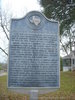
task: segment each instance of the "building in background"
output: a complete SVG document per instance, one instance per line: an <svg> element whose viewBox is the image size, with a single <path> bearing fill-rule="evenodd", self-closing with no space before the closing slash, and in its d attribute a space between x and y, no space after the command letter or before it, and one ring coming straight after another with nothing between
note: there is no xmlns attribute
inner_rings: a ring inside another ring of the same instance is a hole
<svg viewBox="0 0 75 100"><path fill-rule="evenodd" d="M68 55L64 57L63 58L63 71L71 71L69 70L74 71L75 69L75 50L73 51Z"/></svg>
<svg viewBox="0 0 75 100"><path fill-rule="evenodd" d="M63 58L63 71L67 71L72 70L70 71L75 71L75 29L73 32L73 36L71 37L72 41L71 43L72 49L70 52L70 54L64 57Z"/></svg>

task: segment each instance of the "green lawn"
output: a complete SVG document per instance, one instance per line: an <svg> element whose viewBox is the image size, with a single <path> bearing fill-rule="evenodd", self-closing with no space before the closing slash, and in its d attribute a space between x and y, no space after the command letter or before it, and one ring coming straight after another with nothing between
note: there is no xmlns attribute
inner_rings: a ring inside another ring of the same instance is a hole
<svg viewBox="0 0 75 100"><path fill-rule="evenodd" d="M39 100L75 100L75 72L61 72L61 78L60 76L61 80L61 84L60 89L55 92L51 92L43 95L39 95ZM12 92L8 91L7 88L7 79L6 81L7 77L6 79L7 76L3 76L1 77L0 78L0 100L29 100L29 96L27 95L19 94Z"/></svg>

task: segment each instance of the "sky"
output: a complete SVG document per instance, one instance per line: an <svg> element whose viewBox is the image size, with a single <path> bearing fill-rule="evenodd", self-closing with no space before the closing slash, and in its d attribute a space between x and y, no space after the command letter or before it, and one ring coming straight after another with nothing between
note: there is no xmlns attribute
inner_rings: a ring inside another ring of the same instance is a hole
<svg viewBox="0 0 75 100"><path fill-rule="evenodd" d="M39 10L41 9L38 1L36 0L2 0L2 11L3 9L8 11L12 13L13 17L22 17L23 16L30 11L35 10L41 11Z"/></svg>
<svg viewBox="0 0 75 100"><path fill-rule="evenodd" d="M35 10L40 11L41 9L41 8L37 0L0 0L0 6L2 14L6 13L9 17L9 15L13 17L11 18L20 18L24 17L27 13L33 10ZM8 43L9 43L6 38L5 34L4 34L2 29L0 27L0 46L6 50L8 47ZM0 51L0 62L7 62L7 56L5 56L5 54L1 52L1 49Z"/></svg>

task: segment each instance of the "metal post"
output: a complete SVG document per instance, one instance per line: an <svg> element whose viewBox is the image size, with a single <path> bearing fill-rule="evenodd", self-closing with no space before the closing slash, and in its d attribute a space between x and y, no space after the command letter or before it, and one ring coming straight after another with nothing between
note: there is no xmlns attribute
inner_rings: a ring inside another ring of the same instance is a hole
<svg viewBox="0 0 75 100"><path fill-rule="evenodd" d="M30 99L28 100L38 100L38 90L31 90L30 93Z"/></svg>

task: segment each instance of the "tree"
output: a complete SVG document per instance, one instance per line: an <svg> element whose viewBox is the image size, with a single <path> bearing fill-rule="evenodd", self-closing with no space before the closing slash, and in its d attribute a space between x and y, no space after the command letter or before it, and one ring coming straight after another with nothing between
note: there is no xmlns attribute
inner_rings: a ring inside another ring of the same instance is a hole
<svg viewBox="0 0 75 100"><path fill-rule="evenodd" d="M3 15L0 11L0 35L5 34L6 37L6 41L3 42L9 41L9 22L10 24L9 20L10 21L7 15L8 14L4 12ZM4 54L8 56L8 51L7 53L8 49L7 51L8 48L8 44L6 48L6 46L3 48L1 44L0 46L0 49ZM1 39L1 38L0 37L0 39Z"/></svg>
<svg viewBox="0 0 75 100"><path fill-rule="evenodd" d="M9 4L7 4L8 6L7 8L6 7L1 9L1 7L0 7L0 36L2 36L4 34L5 35L5 40L2 40L3 41L6 43L7 40L9 42L9 30L10 30L10 20L12 17L16 17L17 18L18 16L17 15L19 15L18 13L15 13L14 15L13 11L12 12L10 7ZM1 54L5 54L4 57L6 56L8 57L8 43L6 48L6 45L3 47L2 45L0 45L0 52L1 52ZM27 9L25 8L24 9L21 9L21 14L20 13L21 17L22 17L23 14L25 14L27 11L26 11ZM1 38L0 39L1 40ZM0 42L2 42L0 41ZM0 3L1 4L1 3ZM1 6L1 5L0 5ZM2 11L1 10L2 10ZM0 43L1 44L1 43Z"/></svg>
<svg viewBox="0 0 75 100"><path fill-rule="evenodd" d="M63 71L63 61L61 56L60 59L60 71Z"/></svg>
<svg viewBox="0 0 75 100"><path fill-rule="evenodd" d="M67 48L68 50L67 44L68 44L72 41L68 40L67 39L66 44L63 44L62 38L64 37L62 36L70 36L70 31L71 29L75 23L75 5L73 4L72 4L71 0L40 0L40 3L43 8L44 8L43 11L43 12L46 16L47 17L51 19L54 19L59 21L60 23L60 42L64 51L65 51L67 55L68 53ZM75 3L75 0L72 2Z"/></svg>
<svg viewBox="0 0 75 100"><path fill-rule="evenodd" d="M62 47L61 47L63 51L65 51L68 56L68 53L72 52L73 48L74 43L73 45L75 33L73 31L74 28L72 27L68 30L64 30L66 31L62 34L62 38L60 40L61 45L62 43ZM65 41L63 41L64 38ZM75 28L75 25L74 26Z"/></svg>

